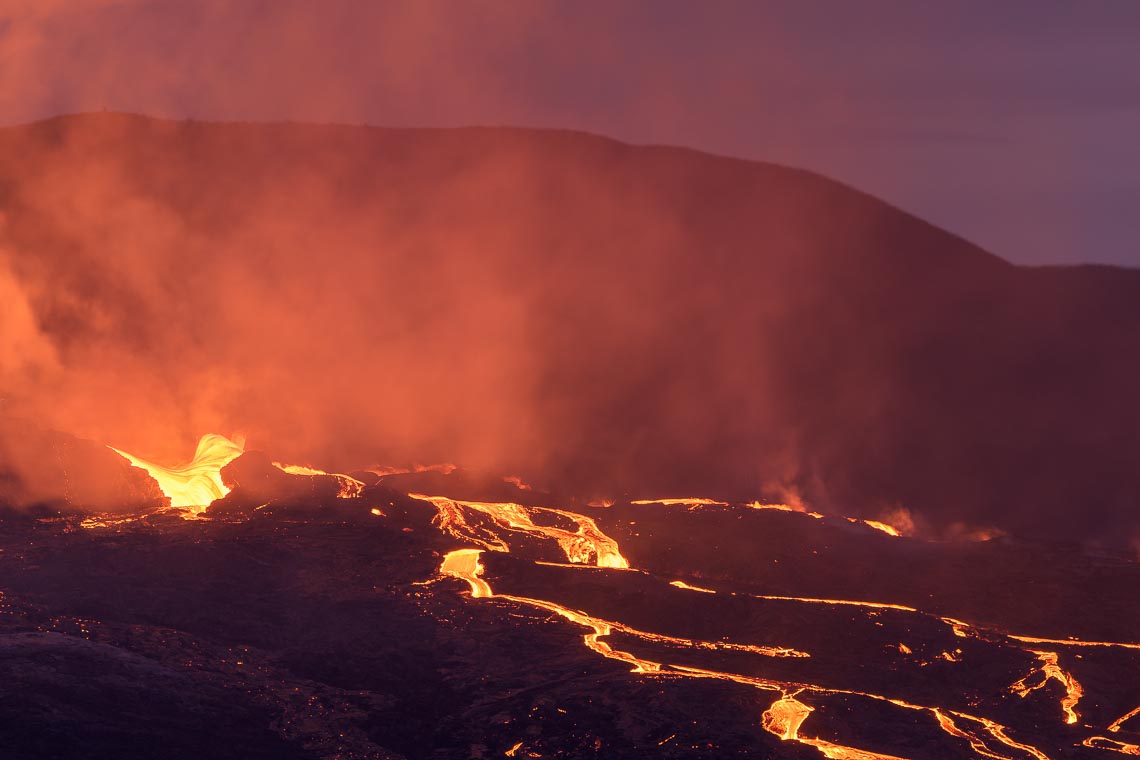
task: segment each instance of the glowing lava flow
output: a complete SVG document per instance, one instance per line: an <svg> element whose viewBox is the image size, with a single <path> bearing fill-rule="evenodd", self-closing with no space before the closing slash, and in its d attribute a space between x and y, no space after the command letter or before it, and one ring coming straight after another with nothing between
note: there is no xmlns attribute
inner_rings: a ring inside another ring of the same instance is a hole
<svg viewBox="0 0 1140 760"><path fill-rule="evenodd" d="M481 577L483 568L480 562L481 549L460 549L447 553L439 570L442 575L454 577L467 581L471 587L472 598L488 598L494 595L489 585Z"/></svg>
<svg viewBox="0 0 1140 760"><path fill-rule="evenodd" d="M1130 756L1140 756L1140 745L1132 744L1106 737L1095 736L1084 740L1082 744L1087 747L1111 751ZM1107 726L1107 731L1111 733L1119 733L1124 723L1140 715L1140 707L1137 707L1119 718Z"/></svg>
<svg viewBox="0 0 1140 760"><path fill-rule="evenodd" d="M1066 695L1061 701L1061 706L1066 718L1066 724L1076 724L1080 715L1073 710L1084 693L1082 686L1068 673L1059 667L1059 657L1057 653L1037 650L1031 650L1041 661L1041 667L1012 685L1009 689L1024 699L1033 691L1042 688L1051 680L1057 680L1066 690ZM1035 673L1040 673L1042 677L1041 681L1034 685L1029 685L1029 680Z"/></svg>
<svg viewBox="0 0 1140 760"><path fill-rule="evenodd" d="M552 539L557 543L572 564L589 564L611 568L629 568L629 563L621 554L615 541L600 530L593 519L572 512L542 507L529 507L512 503L503 503L460 501L442 497L408 494L413 498L432 503L437 509L436 523L445 532L462 540L467 540L494 551L509 552L509 545L490 531L468 522L465 511L469 510L489 517L495 525L508 531L525 533L537 537ZM578 527L574 533L562 528L535 524L534 517L543 513L567 519Z"/></svg>
<svg viewBox="0 0 1140 760"><path fill-rule="evenodd" d="M1135 717L1140 716L1140 707L1138 707L1124 715L1115 721L1107 727L1107 730L1114 733L1119 732L1124 723Z"/></svg>
<svg viewBox="0 0 1140 760"><path fill-rule="evenodd" d="M1082 745L1087 747L1111 751L1130 756L1140 756L1140 745L1126 743L1105 737L1094 736L1084 740Z"/></svg>
<svg viewBox="0 0 1140 760"><path fill-rule="evenodd" d="M582 639L588 649L607 658L624 662L632 666L632 672L650 675L715 679L729 681L768 691L780 691L783 695L762 716L761 727L780 738L811 746L831 760L899 760L895 756L876 753L833 743L823 739L800 736L800 728L813 709L788 695L788 691L852 695L890 703L903 708L930 714L947 735L969 742L978 754L998 760L1014 760L1009 756L992 751L982 738L959 727L950 716L978 724L993 738L1009 749L1024 753L1038 760L1050 760L1043 752L1009 737L1004 726L988 719L955 711L944 712L938 708L932 708L874 694L805 684L798 684L680 665L671 665L638 657L632 653L614 648L602 639L617 631L647 641L695 648L741 650L776 657L805 657L809 655L792 649L697 641L636 630L623 624L605 620L545 600L494 593L489 583L482 577L484 570L480 557L484 549L455 549L446 554L439 570L440 576L460 579L468 583L473 598L495 598L549 611L590 630ZM440 510L451 510L457 502L437 497L432 501ZM517 521L518 514L512 509L507 513ZM594 556L602 557L605 553L594 550ZM558 534L545 534L557 540Z"/></svg>
<svg viewBox="0 0 1140 760"><path fill-rule="evenodd" d="M559 615L574 623L590 628L592 632L584 635L584 643L590 649L608 658L620 660L633 665L633 672L646 673L661 671L661 664L638 658L630 653L614 649L599 639L612 633L612 626L607 622L544 600L498 595L499 598L541 608ZM458 549L445 555L440 571L441 575L456 577L469 583L473 598L488 598L496 596L487 582L480 577L484 569L479 559L483 549Z"/></svg>
<svg viewBox="0 0 1140 760"><path fill-rule="evenodd" d="M1038 644L1047 644L1080 647L1097 647L1120 648L1140 650L1140 643L1113 642L1099 641L1088 641L1076 639L1057 639L1034 637L1009 634L1009 638L1020 642Z"/></svg>
<svg viewBox="0 0 1140 760"><path fill-rule="evenodd" d="M201 511L213 501L226 495L230 490L221 481L220 471L224 466L244 452L243 442L234 441L220 435L208 434L200 439L193 458L190 462L181 466L169 468L146 461L118 449L110 448L125 458L134 466L146 470L157 483L162 491L171 501L171 506Z"/></svg>
<svg viewBox="0 0 1140 760"><path fill-rule="evenodd" d="M132 465L147 471L171 501L171 506L201 512L215 500L228 494L230 490L221 479L220 470L244 452L244 442L232 440L218 434L206 434L199 440L192 462L176 467L167 467L149 462L119 449L108 447L128 460ZM365 486L363 482L349 476L298 465L286 465L274 461L274 466L289 474L308 476L327 476L336 480L339 486L338 498L353 498L359 496Z"/></svg>
<svg viewBox="0 0 1140 760"><path fill-rule="evenodd" d="M753 501L745 504L746 507L756 510L771 510L804 514L816 519L823 519L824 515L818 512L808 511L804 508L780 503L762 503L758 501Z"/></svg>
<svg viewBox="0 0 1140 760"><path fill-rule="evenodd" d="M446 554L439 570L441 576L458 578L468 583L473 598L494 598L549 611L590 630L582 639L586 647L604 657L624 662L632 666L632 672L650 675L715 679L734 682L767 691L779 691L784 694L762 715L761 724L764 729L783 739L814 747L824 756L833 760L900 760L895 756L876 753L799 735L800 727L812 709L787 695L789 690L864 697L890 703L905 709L924 712L934 717L945 732L956 738L967 740L979 753L997 760L1013 760L1010 756L993 753L982 739L958 727L947 714L938 709L868 693L792 683L680 665L671 665L641 658L629 652L615 649L601 639L617 631L650 641L706 648L731 648L778 656L807 656L792 650L759 648L748 645L728 645L717 642L699 642L644 632L545 600L496 594L482 577L484 568L480 561L481 549L458 549ZM1005 746L1025 753L1038 760L1050 760L1047 756L1030 746L1015 741L1006 734L1003 726L987 719L953 711L955 717L978 724L995 739Z"/></svg>
<svg viewBox="0 0 1140 760"><path fill-rule="evenodd" d="M893 526L883 522L872 520L862 520L863 524L867 526L880 531L894 537L901 537L901 532Z"/></svg>
<svg viewBox="0 0 1140 760"><path fill-rule="evenodd" d="M636 500L629 503L636 505L647 505L651 504L670 505L707 506L728 506L727 502L720 501L706 498L673 498Z"/></svg>
<svg viewBox="0 0 1140 760"><path fill-rule="evenodd" d="M347 499L358 497L365 487L364 483L350 476L339 473L332 473L310 467L298 465L289 465L273 462L274 466L283 471L290 474L314 477L315 476L325 476L330 477L337 481L339 488L337 498Z"/></svg>
<svg viewBox="0 0 1140 760"><path fill-rule="evenodd" d="M813 709L791 696L785 695L770 706L762 715L762 727L784 740L796 741L816 748L826 757L841 760L901 760L894 756L874 753L835 744L824 740L800 737L798 731Z"/></svg>
<svg viewBox="0 0 1140 760"><path fill-rule="evenodd" d="M762 715L761 726L771 734L812 747L831 760L899 760L894 757L802 735L802 727L814 708L796 698L798 694L843 695L876 700L930 716L945 735L967 743L977 755L995 760L1014 760L1026 756L1039 760L1050 760L1043 752L1010 736L1008 728L988 718L944 708L916 704L878 694L805 683L794 683L651 660L613 647L604 639L617 632L643 641L684 648L744 651L772 657L809 657L807 653L788 648L692 640L643 631L541 599L496 594L483 576L482 551L510 552L509 536L516 535L555 541L571 564L561 566L580 570L630 569L616 542L601 531L593 520L569 511L509 503L461 501L444 497L410 494L436 507L435 524L445 533L483 548L461 548L445 554L438 576L461 579L469 585L472 598L493 598L550 612L587 629L582 643L594 653L629 664L633 672L660 677L708 678L732 682L782 694ZM1060 704L1067 723L1076 724L1080 718L1075 708L1084 690L1060 665L1057 653L1021 647L1037 656L1042 665L1010 688L1024 697L1055 679L1066 689ZM848 600L755 595L760 599L893 610L925 616L919 609L899 604ZM1133 755L1136 746L1103 737L1086 738L1083 745ZM935 616L961 638L981 635L972 625L952 618ZM682 581L671 581L671 586L695 592L716 594L716 590L692 586ZM1105 642L1055 641L1078 646L1138 646ZM666 501L693 506L716 503L711 500L685 499ZM1111 732L1139 712L1140 708L1114 723ZM1006 636L1008 640L1020 642L1038 641L1027 637ZM575 530L542 523L573 525ZM1040 674L1041 682L1030 685L1035 674Z"/></svg>
<svg viewBox="0 0 1140 760"><path fill-rule="evenodd" d="M367 471L382 478L395 475L432 472L437 472L443 475L449 475L456 470L459 469L457 465L450 463L441 463L430 465L414 465L409 467L375 466L368 469Z"/></svg>

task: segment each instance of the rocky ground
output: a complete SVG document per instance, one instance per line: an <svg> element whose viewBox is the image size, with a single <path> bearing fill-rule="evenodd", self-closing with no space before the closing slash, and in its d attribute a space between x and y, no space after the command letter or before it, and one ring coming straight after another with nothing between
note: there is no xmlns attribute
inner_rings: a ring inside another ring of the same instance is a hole
<svg viewBox="0 0 1140 760"><path fill-rule="evenodd" d="M721 679L639 674L582 646L584 629L541 607L498 599L472 599L463 581L437 576L443 554L461 545L432 525L433 507L378 485L354 499L337 499L320 479L299 478L266 505L239 488L204 519L188 520L159 511L138 519L98 521L11 514L0 524L0 744L5 758L166 758L821 757L819 752L764 731L760 716L780 693ZM811 658L763 658L746 652L686 648L613 633L611 645L660 662L876 694L992 716L1049 757L1112 756L1077 744L1095 731L1061 721L1059 684L1051 681L1022 700L1007 688L1035 668L1035 656L988 632L962 639L937 617L910 612L756 599L756 594L820 593L820 552L834 575L847 562L845 595L886 567L894 581L873 594L879 600L911 605L921 576L963 566L964 592L928 591L937 615L976 612L992 624L1002 623L999 597L968 592L996 571L986 552L1023 556L1019 547L956 550L827 526L798 514L748 512L751 555L743 554L740 522L730 510L623 506L593 512L640 572L537 565L524 554L485 554L485 575L498 593L546 600L674 638L797 647ZM803 733L904 758L973 757L967 741L949 740L928 717L861 695L807 692L799 699L815 708ZM1099 729L1140 703L1140 650L1061 651L1062 661L1085 685L1080 721ZM1082 632L1112 634L1130 625L1114 595L1136 579L1135 564L1057 554L1083 571L1075 577L1044 573L1042 584L1069 577L1064 604L1094 578L1107 593L1070 612ZM710 595L668 585L681 578L719 590ZM1010 623L1031 623L1032 615L1013 604ZM702 545L696 524L704 524L716 543ZM1036 566L1028 560L1010 566L1025 575ZM897 572L910 561L910 583ZM1050 598L1039 588L1026 598Z"/></svg>

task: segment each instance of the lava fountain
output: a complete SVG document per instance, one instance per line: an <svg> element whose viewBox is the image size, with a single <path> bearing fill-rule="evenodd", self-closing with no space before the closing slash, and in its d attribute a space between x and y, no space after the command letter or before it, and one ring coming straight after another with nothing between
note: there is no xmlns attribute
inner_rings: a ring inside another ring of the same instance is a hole
<svg viewBox="0 0 1140 760"><path fill-rule="evenodd" d="M171 502L171 506L188 509L194 512L202 512L213 501L226 495L230 489L222 482L220 470L244 452L244 441L239 437L235 440L216 434L206 434L200 439L193 457L189 462L179 466L168 467L147 461L114 447L108 447L129 461L132 465L148 472Z"/></svg>

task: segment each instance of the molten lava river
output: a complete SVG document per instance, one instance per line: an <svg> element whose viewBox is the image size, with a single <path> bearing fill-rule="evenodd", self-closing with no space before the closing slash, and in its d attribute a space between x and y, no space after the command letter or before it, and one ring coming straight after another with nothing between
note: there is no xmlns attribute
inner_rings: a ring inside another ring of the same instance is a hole
<svg viewBox="0 0 1140 760"><path fill-rule="evenodd" d="M108 586L107 562L175 562L175 555L195 558L197 581L168 568L165 575L192 588L177 615L153 601L138 602L136 618L103 606L98 613L161 626L163 642L192 635L227 643L223 661L240 676L241 689L290 717L271 720L278 734L322 757L822 757L847 760L978 757L1001 759L1140 756L1140 630L1135 630L1136 563L1002 541L937 543L904 536L891 524L821 514L783 505L684 497L593 500L545 495L516 478L467 477L453 467L379 468L347 475L244 457L240 443L207 435L191 463L165 468L119 452L152 475L175 508L139 516L92 516L62 527L73 555L100 557L90 565ZM211 573L222 560L249 568L262 594L237 606L258 606L268 628L212 618L205 600L239 594ZM111 641L103 617L75 615L101 606L90 597L36 629ZM294 597L323 610L299 624L294 604L281 613L271 604L286 586ZM375 605L388 605L369 631L357 624ZM49 599L47 579L24 589L28 599ZM355 663L331 675L328 652ZM320 721L334 721L329 737L315 737ZM164 576L151 576L147 593L157 593ZM5 556L33 556L8 545Z"/></svg>

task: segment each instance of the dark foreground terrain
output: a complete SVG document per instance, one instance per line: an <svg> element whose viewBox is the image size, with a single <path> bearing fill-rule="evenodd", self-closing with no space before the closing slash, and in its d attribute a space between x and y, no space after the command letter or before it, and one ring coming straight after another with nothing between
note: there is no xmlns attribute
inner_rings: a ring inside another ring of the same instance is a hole
<svg viewBox="0 0 1140 760"><path fill-rule="evenodd" d="M526 511L539 529L523 533L472 507L456 508L461 525L447 528L433 504L402 495L400 477L369 486L356 498L336 498L322 478L290 477L275 485L274 498L240 487L196 521L159 511L134 519L37 518L11 513L0 525L0 745L4 758L179 758L824 757L823 741L835 758L1111 758L1140 743L1140 718L1118 721L1140 704L1140 646L1140 616L1134 603L1140 565L1065 548L1004 542L941 544L892 537L846 520L739 506L646 504ZM569 515L588 516L619 547L633 569L573 566L542 530L574 527ZM483 551L481 576L500 598L474 598L465 579L439 575L446 553L499 537L512 551ZM793 740L783 739L768 713L783 697L813 709ZM591 629L557 610L614 623L598 640L631 659L605 657L583 641ZM1104 642L1096 646L1030 643L1007 635ZM1066 723L1065 704L1079 683L1073 724ZM452 498L479 498L456 480ZM515 500L542 505L544 498L518 490ZM661 664L659 672L634 672L636 662ZM1054 653L1058 671L1043 668L1042 652ZM413 484L448 488L447 477Z"/></svg>

